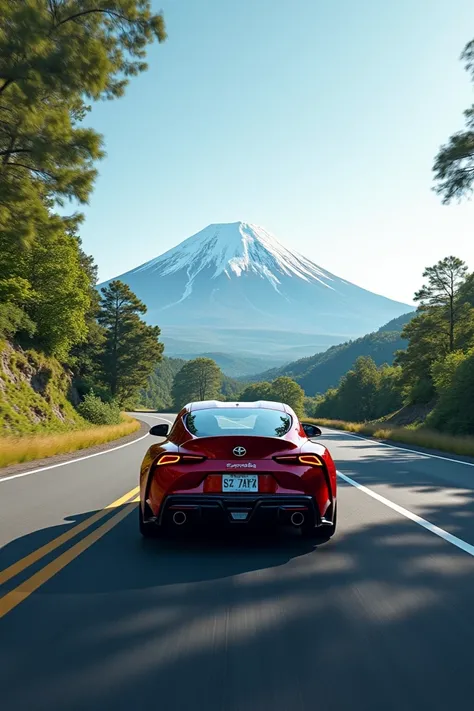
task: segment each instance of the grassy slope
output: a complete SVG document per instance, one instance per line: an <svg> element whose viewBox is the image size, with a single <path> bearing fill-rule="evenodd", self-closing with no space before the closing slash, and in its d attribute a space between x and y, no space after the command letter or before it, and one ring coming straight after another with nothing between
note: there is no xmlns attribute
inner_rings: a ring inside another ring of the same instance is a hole
<svg viewBox="0 0 474 711"><path fill-rule="evenodd" d="M140 425L137 421L125 416L120 424L100 427L94 426L79 416L69 399L71 395L71 378L59 362L35 351L22 351L4 341L0 341L0 467L73 451L112 441L131 434L139 429Z"/></svg>
<svg viewBox="0 0 474 711"><path fill-rule="evenodd" d="M71 387L71 379L59 362L35 351L22 351L3 341L0 345L0 428L3 435L18 435L51 432L61 432L87 427L88 423L79 416L69 399Z"/></svg>
<svg viewBox="0 0 474 711"><path fill-rule="evenodd" d="M61 433L51 434L36 434L19 437L8 436L0 438L0 467L36 460L60 454L69 453L97 445L107 443L134 433L140 429L140 422L124 415L124 421L118 425L98 426L90 426L86 429L79 429Z"/></svg>

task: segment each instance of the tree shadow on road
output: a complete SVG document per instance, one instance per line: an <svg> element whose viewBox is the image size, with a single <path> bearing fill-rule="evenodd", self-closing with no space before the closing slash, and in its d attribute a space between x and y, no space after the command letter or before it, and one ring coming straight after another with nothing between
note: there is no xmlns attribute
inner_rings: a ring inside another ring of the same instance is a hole
<svg viewBox="0 0 474 711"><path fill-rule="evenodd" d="M140 541L133 513L2 621L2 643L8 644L9 656L0 673L6 709L126 710L152 704L170 711L202 708L208 711L301 711L321 706L332 711L356 708L365 711L445 709L448 705L469 704L473 694L472 647L474 639L474 559L350 486L341 484L339 532L329 544L315 548L293 536L235 538L194 536L188 540ZM451 497L447 503L426 498L421 514L429 520L437 516L453 522L474 502L474 492L469 497ZM380 460L366 474L374 484L383 483ZM33 535L24 548L35 547Z"/></svg>

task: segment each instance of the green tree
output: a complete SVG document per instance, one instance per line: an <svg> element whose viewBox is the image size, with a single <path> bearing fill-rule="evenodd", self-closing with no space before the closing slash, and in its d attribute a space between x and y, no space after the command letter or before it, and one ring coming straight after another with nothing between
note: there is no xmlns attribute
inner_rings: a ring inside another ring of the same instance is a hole
<svg viewBox="0 0 474 711"><path fill-rule="evenodd" d="M432 427L458 435L474 435L474 348L465 354L452 353L444 364L438 364L435 370L435 379L439 388L439 401L428 419L427 424Z"/></svg>
<svg viewBox="0 0 474 711"><path fill-rule="evenodd" d="M433 399L435 392L431 371L433 363L444 358L449 351L446 329L446 324L438 309L418 314L404 329L402 335L409 341L406 350L396 352L395 363L402 367L402 381L406 403L410 404L419 402L426 403Z"/></svg>
<svg viewBox="0 0 474 711"><path fill-rule="evenodd" d="M97 281L97 268L91 256L85 254L81 247L80 239L76 237L78 245L80 264L88 280L89 307L85 315L86 328L87 332L85 339L72 347L68 361L74 372L74 384L81 397L92 390L99 390L102 396L107 396L102 367L102 356L106 339L106 330L97 320L100 309L101 297L96 287ZM76 225L72 225L71 233L75 234Z"/></svg>
<svg viewBox="0 0 474 711"><path fill-rule="evenodd" d="M472 194L474 183L474 106L464 111L465 129L454 133L445 145L441 146L435 159L433 168L435 183L435 190L443 199L443 204L449 204L453 199L460 200ZM460 58L470 76L471 81L474 80L474 40L470 40L465 46Z"/></svg>
<svg viewBox="0 0 474 711"><path fill-rule="evenodd" d="M343 414L341 414L341 409L339 405L339 388L329 388L324 395L319 397L317 402L314 407L312 416L318 418L337 419L343 419Z"/></svg>
<svg viewBox="0 0 474 711"><path fill-rule="evenodd" d="M188 402L218 399L221 386L221 371L213 359L200 357L189 361L179 370L174 379L172 390L172 396L175 409L179 410Z"/></svg>
<svg viewBox="0 0 474 711"><path fill-rule="evenodd" d="M300 385L290 378L286 376L280 376L273 381L271 385L270 395L269 399L287 404L294 410L298 417L302 417L304 414L304 400L305 394Z"/></svg>
<svg viewBox="0 0 474 711"><path fill-rule="evenodd" d="M27 314L36 325L35 345L47 353L66 361L71 347L85 339L87 334L86 314L90 306L89 280L82 266L77 240L65 231L63 221L58 216L52 216L49 222L40 229L37 238L29 251L26 274L30 285L32 294L25 307Z"/></svg>
<svg viewBox="0 0 474 711"><path fill-rule="evenodd" d="M341 406L347 414L346 416L348 420L364 421L372 419L375 416L377 407L377 392L379 384L379 372L375 363L371 357L360 356L356 361L354 368L345 375L342 379L339 388L339 397Z"/></svg>
<svg viewBox="0 0 474 711"><path fill-rule="evenodd" d="M455 351L450 353L443 359L435 362L432 367L432 375L433 381L438 397L442 397L444 395L452 388L455 375L456 372L461 363L467 358L467 355L461 351Z"/></svg>
<svg viewBox="0 0 474 711"><path fill-rule="evenodd" d="M459 200L472 193L474 180L474 106L464 111L465 125L465 130L457 132L451 136L447 144L441 146L435 159L433 170L436 183L435 190L443 199L443 203L448 204L454 199ZM474 40L471 40L465 47L461 55L461 59L472 80L474 79Z"/></svg>
<svg viewBox="0 0 474 711"><path fill-rule="evenodd" d="M397 352L395 362L402 367L402 378L407 403L428 402L434 398L436 393L432 377L433 363L443 361L449 352L470 346L474 337L474 311L468 300L471 280L464 262L456 257L448 257L425 270L423 275L427 282L414 296L420 304L417 315L405 327L401 335L409 341L406 350Z"/></svg>
<svg viewBox="0 0 474 711"><path fill-rule="evenodd" d="M98 317L99 324L105 328L105 340L104 349L101 357L104 379L110 390L111 395L122 403L126 400L137 396L137 391L145 385L149 376L162 357L163 345L159 341L160 329L155 326L149 326L139 316L146 313L146 307L124 283L117 280L112 282L101 290L102 295Z"/></svg>
<svg viewBox="0 0 474 711"><path fill-rule="evenodd" d="M226 401L236 401L240 399L240 394L243 389L243 384L237 380L229 376L222 374L221 390L222 396Z"/></svg>
<svg viewBox="0 0 474 711"><path fill-rule="evenodd" d="M240 393L239 400L243 402L253 402L261 400L272 400L271 391L272 386L270 382L261 382L253 383L245 387L245 389Z"/></svg>
<svg viewBox="0 0 474 711"><path fill-rule="evenodd" d="M63 201L72 198L82 203L88 200L96 173L94 162L103 156L102 139L94 130L80 126L88 110L85 99L113 98L122 95L130 77L146 69L145 56L147 46L156 39L161 43L166 37L163 16L151 13L149 0L23 0L18 3L0 0L0 229L14 238L24 241L33 238L38 220L44 217L45 200Z"/></svg>
<svg viewBox="0 0 474 711"><path fill-rule="evenodd" d="M466 281L467 265L459 258L451 256L440 261L433 266L425 269L423 276L427 281L420 290L415 293L414 300L419 302L421 310L426 310L439 308L447 323L448 343L448 350L453 352L455 341L455 331L461 312L458 296L461 288Z"/></svg>
<svg viewBox="0 0 474 711"><path fill-rule="evenodd" d="M392 413L401 408L403 404L402 383L402 369L398 366L383 365L379 369L379 380L376 397L375 417L381 417Z"/></svg>
<svg viewBox="0 0 474 711"><path fill-rule="evenodd" d="M64 98L84 95L90 99L111 98L122 95L130 77L148 69L145 60L147 46L155 40L162 42L167 38L163 16L152 13L150 0L24 0L20 3L0 0L0 17L4 32L0 33L0 99L15 87L33 101L43 97L45 89Z"/></svg>
<svg viewBox="0 0 474 711"><path fill-rule="evenodd" d="M183 359L173 358L164 356L161 362L155 368L153 372L149 377L146 385L142 390L140 394L140 403L145 407L162 411L170 409L173 403L171 393L174 378L179 371L186 363Z"/></svg>
<svg viewBox="0 0 474 711"><path fill-rule="evenodd" d="M329 389L323 399L316 405L314 413L316 417L335 419L340 419L359 422L373 419L379 415L384 398L388 407L392 406L393 400L390 386L382 384L383 377L389 378L393 375L387 370L388 366L377 367L372 358L362 356L357 359L353 369L341 378L338 388Z"/></svg>

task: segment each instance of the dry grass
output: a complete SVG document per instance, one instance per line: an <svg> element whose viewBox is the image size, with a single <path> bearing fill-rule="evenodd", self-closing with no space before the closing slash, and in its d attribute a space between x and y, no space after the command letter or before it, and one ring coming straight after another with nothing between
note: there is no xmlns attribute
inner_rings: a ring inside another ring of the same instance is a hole
<svg viewBox="0 0 474 711"><path fill-rule="evenodd" d="M14 437L8 436L0 438L0 467L36 460L59 454L63 454L110 442L134 433L140 428L140 422L124 414L123 422L117 425L100 426L79 430L73 430L67 433L49 434L37 434Z"/></svg>
<svg viewBox="0 0 474 711"><path fill-rule="evenodd" d="M425 428L390 427L381 423L356 423L337 420L319 419L308 419L306 421L325 427L366 435L382 440L389 440L428 449L432 449L464 456L474 457L474 436L457 436L446 434Z"/></svg>

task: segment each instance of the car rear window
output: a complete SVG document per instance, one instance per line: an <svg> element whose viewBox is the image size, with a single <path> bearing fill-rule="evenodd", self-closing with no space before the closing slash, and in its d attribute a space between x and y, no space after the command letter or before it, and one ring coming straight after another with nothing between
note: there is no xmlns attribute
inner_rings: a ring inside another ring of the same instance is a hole
<svg viewBox="0 0 474 711"><path fill-rule="evenodd" d="M186 427L192 434L199 437L239 435L254 436L282 437L291 429L292 419L290 415L280 410L242 408L242 410L235 408L216 408L195 411L188 414L185 420Z"/></svg>

